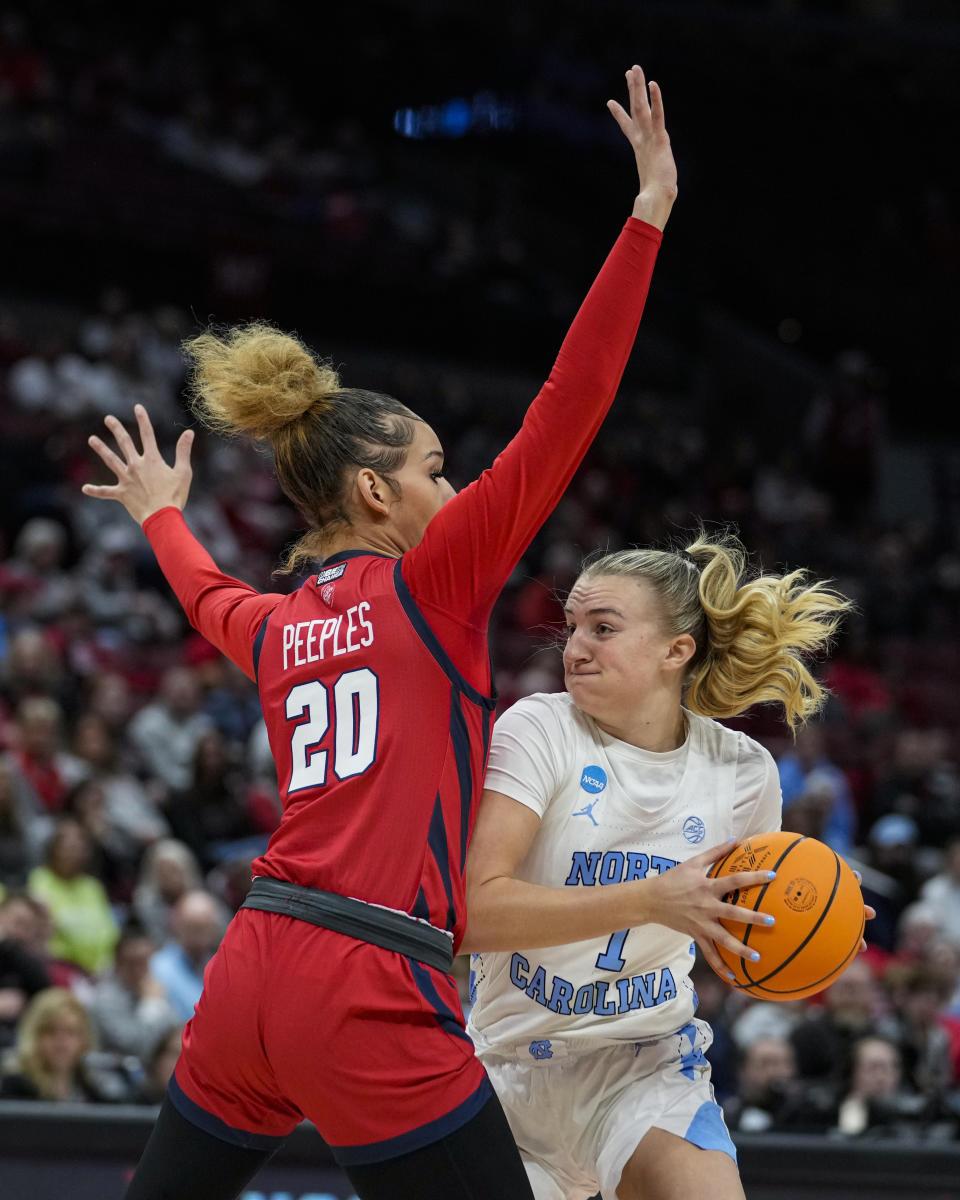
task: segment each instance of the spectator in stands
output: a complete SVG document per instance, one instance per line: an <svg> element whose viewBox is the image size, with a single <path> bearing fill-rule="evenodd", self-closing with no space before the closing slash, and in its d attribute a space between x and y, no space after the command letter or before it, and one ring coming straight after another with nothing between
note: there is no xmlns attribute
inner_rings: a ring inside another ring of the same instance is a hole
<svg viewBox="0 0 960 1200"><path fill-rule="evenodd" d="M39 859L39 849L49 832L49 822L34 810L26 784L8 756L0 756L0 886L16 888L24 886L29 870Z"/></svg>
<svg viewBox="0 0 960 1200"><path fill-rule="evenodd" d="M79 568L79 573L89 614L100 633L126 645L146 645L172 640L180 630L179 619L170 604L158 591L143 587L137 576L136 555L137 545L128 526L114 522L96 529L95 539L85 550Z"/></svg>
<svg viewBox="0 0 960 1200"><path fill-rule="evenodd" d="M98 980L86 1004L98 1033L102 1049L138 1058L145 1066L159 1039L178 1022L163 986L151 972L151 959L157 948L142 925L132 919L123 927L115 951L113 969Z"/></svg>
<svg viewBox="0 0 960 1200"><path fill-rule="evenodd" d="M105 1097L86 1068L84 1059L94 1046L93 1026L90 1018L79 999L67 989L49 988L34 996L25 1010L18 1026L16 1050L9 1067L0 1079L0 1098L76 1102L102 1101Z"/></svg>
<svg viewBox="0 0 960 1200"><path fill-rule="evenodd" d="M141 863L140 874L131 905L132 913L143 924L152 940L161 947L171 935L170 917L174 906L183 895L202 886L200 867L195 855L185 844L175 838L164 838L153 844L146 852Z"/></svg>
<svg viewBox="0 0 960 1200"><path fill-rule="evenodd" d="M20 585L24 611L35 621L46 622L54 619L64 612L75 594L75 584L63 566L67 545L67 532L60 522L47 517L36 516L26 521L14 542L13 556L4 566L14 575Z"/></svg>
<svg viewBox="0 0 960 1200"><path fill-rule="evenodd" d="M221 860L234 843L258 837L257 845L250 847L249 859L254 858L266 848L267 836L254 824L248 802L250 787L244 775L239 769L222 734L214 727L200 736L196 744L191 780L187 789L173 793L167 803L167 814L176 835L193 850L204 869L209 869Z"/></svg>
<svg viewBox="0 0 960 1200"><path fill-rule="evenodd" d="M0 696L12 712L18 710L23 701L35 697L47 697L61 704L70 702L74 689L72 681L68 679L63 665L51 640L44 631L32 625L27 625L18 629L10 638L6 656L0 665Z"/></svg>
<svg viewBox="0 0 960 1200"><path fill-rule="evenodd" d="M822 993L822 1003L816 1007L805 1006L805 1018L796 1024L789 1035L795 1052L799 1077L805 1080L839 1080L851 1047L858 1039L875 1030L877 1018L882 1010L884 997L869 965L862 957L854 959L840 977Z"/></svg>
<svg viewBox="0 0 960 1200"><path fill-rule="evenodd" d="M200 738L214 727L210 717L202 711L200 694L194 674L186 668L176 667L168 670L162 677L157 698L140 710L131 723L129 731L131 739L152 774L164 783L170 792L184 792L191 786L195 756Z"/></svg>
<svg viewBox="0 0 960 1200"><path fill-rule="evenodd" d="M824 682L836 698L835 706L852 729L867 731L889 731L896 718L896 707L893 692L884 674L875 641L864 620L853 618L846 626L838 641L837 647L824 671Z"/></svg>
<svg viewBox="0 0 960 1200"><path fill-rule="evenodd" d="M229 660L197 634L193 639L188 640L186 654L201 681L204 695L203 707L219 732L231 746L244 746L254 728L261 719L261 706L256 686Z"/></svg>
<svg viewBox="0 0 960 1200"><path fill-rule="evenodd" d="M182 1026L176 1025L161 1033L155 1040L144 1062L144 1073L133 1099L135 1103L154 1105L159 1105L162 1101L182 1047Z"/></svg>
<svg viewBox="0 0 960 1200"><path fill-rule="evenodd" d="M117 742L123 736L120 731L114 732L106 715L86 709L75 723L71 749L79 767L86 777L93 777L103 789L106 799L106 817L109 824L123 839L128 853L138 858L144 848L169 832L168 826L143 783L124 764Z"/></svg>
<svg viewBox="0 0 960 1200"><path fill-rule="evenodd" d="M867 836L870 872L865 873L862 886L866 902L875 908L877 916L871 926L871 954L875 955L877 950L884 952L884 956L894 950L898 934L898 927L908 906L915 900L919 885L919 830L915 820L901 813L891 812L879 818L869 829Z"/></svg>
<svg viewBox="0 0 960 1200"><path fill-rule="evenodd" d="M112 904L126 904L131 896L136 877L138 855L135 847L108 819L106 794L100 782L93 777L82 781L68 793L64 808L65 815L73 817L83 829L88 838L90 846L90 857L87 867L87 872L102 883Z"/></svg>
<svg viewBox="0 0 960 1200"><path fill-rule="evenodd" d="M883 982L890 1001L890 1009L877 1022L876 1031L895 1042L900 1050L904 1077L917 1092L930 1096L942 1096L957 1084L953 1069L951 1037L945 1022L947 1006L953 992L953 980L943 969L926 962L890 964L884 973Z"/></svg>
<svg viewBox="0 0 960 1200"><path fill-rule="evenodd" d="M88 684L84 713L99 717L104 721L114 740L114 746L124 766L129 766L133 752L125 743L126 727L133 715L135 706L130 687L125 677L114 671L104 671L92 676Z"/></svg>
<svg viewBox="0 0 960 1200"><path fill-rule="evenodd" d="M782 1110L797 1078L794 1050L788 1039L775 1037L759 1037L742 1050L737 1075L737 1091L723 1105L725 1121L731 1130L752 1133L766 1131L776 1127Z"/></svg>
<svg viewBox="0 0 960 1200"><path fill-rule="evenodd" d="M892 762L871 793L865 818L870 824L889 813L907 815L916 823L919 843L928 846L942 846L955 836L960 805L960 775L951 750L951 741L943 727L914 728L908 727L898 731L894 742Z"/></svg>
<svg viewBox="0 0 960 1200"><path fill-rule="evenodd" d="M741 1053L755 1041L762 1037L788 1038L794 1027L806 1017L808 1005L802 1000L789 1000L776 1002L760 1000L754 997L737 997L745 1006L731 1021L731 1035L734 1043Z"/></svg>
<svg viewBox="0 0 960 1200"><path fill-rule="evenodd" d="M945 850L942 870L923 884L920 895L921 900L936 913L943 934L960 947L960 837L955 837L948 842Z"/></svg>
<svg viewBox="0 0 960 1200"><path fill-rule="evenodd" d="M171 918L171 937L150 959L151 974L165 987L169 999L178 1019L184 1023L191 1017L202 992L204 968L219 944L224 932L220 909L213 897L203 890L195 890L187 893L176 902Z"/></svg>
<svg viewBox="0 0 960 1200"><path fill-rule="evenodd" d="M790 807L799 797L815 795L822 800L824 816L820 838L841 855L848 854L855 839L857 820L849 785L843 771L832 762L828 754L823 726L819 724L810 724L798 732L793 747L780 757L777 762L784 805L783 815L784 827L792 829Z"/></svg>
<svg viewBox="0 0 960 1200"><path fill-rule="evenodd" d="M26 1005L32 996L51 985L45 962L30 950L29 946L35 915L29 899L21 893L8 892L0 900L0 1051L13 1044L18 1022Z"/></svg>
<svg viewBox="0 0 960 1200"><path fill-rule="evenodd" d="M884 970L892 964L909 965L927 962L931 952L941 935L938 913L924 901L917 900L907 906L899 917L896 928L893 952L888 956L884 964Z"/></svg>
<svg viewBox="0 0 960 1200"><path fill-rule="evenodd" d="M75 818L65 817L60 820L50 840L43 865L32 870L28 879L28 889L47 905L53 924L53 932L50 944L52 954L75 964L92 975L111 964L118 931L103 884L87 872L92 852L91 838Z"/></svg>
<svg viewBox="0 0 960 1200"><path fill-rule="evenodd" d="M17 745L10 754L19 777L26 789L31 810L40 814L56 814L62 810L68 790L80 779L80 773L71 759L60 750L60 736L63 714L59 704L48 696L33 696L22 701L17 710Z"/></svg>
<svg viewBox="0 0 960 1200"><path fill-rule="evenodd" d="M860 1136L893 1124L900 1113L914 1117L922 1107L922 1098L909 1095L904 1086L902 1056L896 1043L885 1038L871 1035L859 1039L852 1045L850 1053L850 1074L848 1087L840 1097L837 1110L836 1130L847 1136Z"/></svg>

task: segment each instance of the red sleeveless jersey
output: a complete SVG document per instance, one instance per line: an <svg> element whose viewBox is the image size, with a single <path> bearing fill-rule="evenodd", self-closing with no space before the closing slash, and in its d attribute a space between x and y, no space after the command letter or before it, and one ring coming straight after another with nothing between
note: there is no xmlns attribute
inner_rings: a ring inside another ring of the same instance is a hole
<svg viewBox="0 0 960 1200"><path fill-rule="evenodd" d="M519 558L566 488L611 403L635 338L660 240L660 231L630 218L571 327L549 379L530 407L520 430L490 469L446 504L430 523L420 544L398 560L356 550L335 555L293 595L265 595L221 573L190 533L178 509L163 509L143 523L159 561L194 627L257 681L284 808L281 823L252 871L402 910L452 932L458 946L465 922L463 868L485 764L494 709L486 634L492 605Z"/></svg>

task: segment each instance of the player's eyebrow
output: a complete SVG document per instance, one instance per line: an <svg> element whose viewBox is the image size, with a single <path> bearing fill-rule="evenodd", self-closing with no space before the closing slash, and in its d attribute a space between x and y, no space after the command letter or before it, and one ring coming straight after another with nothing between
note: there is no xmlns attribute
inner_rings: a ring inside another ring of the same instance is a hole
<svg viewBox="0 0 960 1200"><path fill-rule="evenodd" d="M597 606L586 611L585 616L593 616L607 614L615 615L621 619L625 619L623 613L611 606ZM564 608L564 613L569 613L573 611L568 604Z"/></svg>
<svg viewBox="0 0 960 1200"><path fill-rule="evenodd" d="M432 457L437 457L442 461L444 458L444 453L442 450L434 449L427 452L424 456L423 462L428 460Z"/></svg>

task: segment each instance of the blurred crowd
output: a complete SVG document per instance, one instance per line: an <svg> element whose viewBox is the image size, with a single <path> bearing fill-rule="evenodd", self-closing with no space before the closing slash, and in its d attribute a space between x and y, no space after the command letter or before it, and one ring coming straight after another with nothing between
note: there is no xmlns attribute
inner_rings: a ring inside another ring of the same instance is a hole
<svg viewBox="0 0 960 1200"><path fill-rule="evenodd" d="M837 356L787 413L781 394L758 383L739 403L755 419L733 423L706 349L692 367L638 382L635 369L572 488L513 575L493 619L494 664L501 709L529 692L560 689L558 600L590 550L679 540L701 519L736 525L759 566L808 569L854 598L857 607L828 661L817 667L832 695L821 719L792 740L767 708L731 723L764 742L779 761L786 827L827 841L862 873L865 896L879 913L868 929L869 948L827 992L806 1002L765 1004L734 993L697 963L701 1013L714 1027L714 1084L735 1130L819 1131L839 1136L960 1138L960 622L960 496L954 447L927 460L927 501L899 519L880 505L881 463L893 444L885 366L855 347ZM109 411L129 420L134 401L144 402L168 451L184 423L182 338L195 330L195 318L154 295L146 303L114 283L86 308L51 292L48 305L0 305L0 1093L0 1097L157 1103L210 958L249 884L249 866L279 820L277 785L255 687L187 626L142 536L119 507L82 497L79 485L102 477L85 441ZM124 29L99 57L69 21L55 38L11 12L0 23L0 162L5 172L38 179L49 164L69 113L137 138L171 161L319 229L337 251L324 268L335 274L361 243L385 274L471 290L477 302L557 319L581 284L580 267L532 268L529 258L542 212L510 188L468 213L397 190L360 128L344 121L321 134L296 120L298 97L275 89L254 60L230 53L212 78L189 20L148 45ZM475 478L508 440L538 383L525 375L460 369L420 355L386 359L371 348L347 364L346 383L391 391L438 426L456 486ZM300 523L277 489L269 461L252 448L200 436L187 520L222 568L264 590L284 591L302 582L271 574ZM254 255L221 258L221 295L259 305L268 295ZM956 272L958 236L951 214L941 211L940 238L929 268ZM569 136L579 97L599 85L583 65L565 80ZM542 53L542 89L571 60ZM364 52L377 63L386 52L372 30Z"/></svg>
<svg viewBox="0 0 960 1200"><path fill-rule="evenodd" d="M183 405L182 314L140 312L112 288L95 312L77 312L56 353L27 337L8 313L2 363L2 468L9 495L0 579L0 1043L7 1050L2 1095L155 1102L202 984L202 969L245 893L252 861L279 819L276 781L255 687L186 624L141 535L119 507L82 497L79 484L100 475L85 440L109 409L128 416L134 398L146 398L167 449L189 417ZM699 967L701 1011L714 1027L715 1083L737 1129L833 1130L840 1135L955 1137L960 1129L960 771L957 759L960 706L954 697L960 570L948 490L928 522L884 523L874 513L876 460L885 436L883 389L876 365L851 352L798 414L802 438L778 459L741 434L737 452L720 458L683 398L627 388L570 491L512 577L494 616L494 662L501 709L528 692L561 688L558 598L591 548L679 538L696 518L735 522L748 546L767 567L806 566L854 597L858 609L821 672L832 693L823 717L793 740L765 707L732 722L766 743L779 761L786 827L824 839L856 866L878 915L868 930L870 949L821 998L773 1005L740 997ZM226 570L269 591L300 585L270 573L300 526L257 450L200 436L188 520ZM478 379L424 362L387 368L370 363L375 382L441 418L456 483L462 484L491 461L517 421L515 406L490 407L489 394L523 390L516 379Z"/></svg>

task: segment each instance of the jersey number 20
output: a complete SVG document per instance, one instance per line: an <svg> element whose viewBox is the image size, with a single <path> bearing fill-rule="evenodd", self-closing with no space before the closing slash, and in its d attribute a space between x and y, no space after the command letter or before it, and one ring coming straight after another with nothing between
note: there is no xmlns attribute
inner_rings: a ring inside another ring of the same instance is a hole
<svg viewBox="0 0 960 1200"><path fill-rule="evenodd" d="M328 764L332 747L332 763L335 776L341 781L363 773L375 761L379 715L379 693L377 676L368 668L361 668L341 674L331 689L318 680L298 684L287 694L284 713L289 721L299 720L291 738L291 775L288 793L321 786L327 782ZM333 727L331 732L330 690L333 694ZM326 740L327 748L320 748Z"/></svg>

